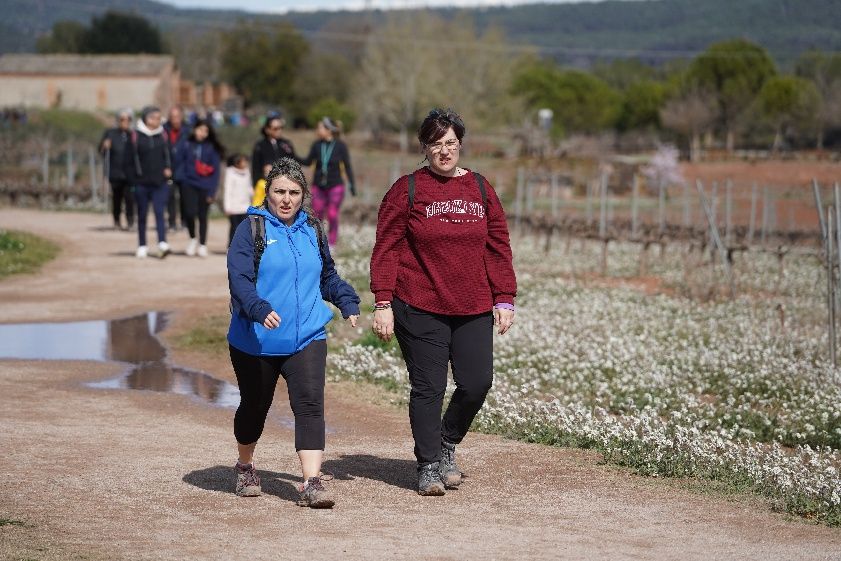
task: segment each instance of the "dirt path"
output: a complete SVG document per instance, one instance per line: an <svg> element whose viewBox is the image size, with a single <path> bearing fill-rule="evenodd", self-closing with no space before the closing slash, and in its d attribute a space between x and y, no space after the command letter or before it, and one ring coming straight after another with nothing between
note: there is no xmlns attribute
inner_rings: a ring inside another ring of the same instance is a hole
<svg viewBox="0 0 841 561"><path fill-rule="evenodd" d="M772 513L757 499L730 500L686 490L680 482L645 479L599 463L597 454L511 442L496 437L471 434L460 449L463 465L471 476L462 488L441 498L422 498L413 493L414 469L405 413L369 404L357 385L329 384L327 469L337 474L332 486L340 501L333 511L310 511L294 506L296 471L292 431L277 423L268 426L257 455L266 494L256 499L239 499L231 493L234 454L230 410L207 406L180 396L147 392L89 389L82 383L111 377L123 369L119 364L73 361L5 361L0 361L0 460L0 518L22 521L24 525L0 525L0 556L4 559L470 559L841 559L841 532ZM37 276L15 277L0 282L0 319L3 323L114 318L155 309L175 311L177 324L188 323L194 313L225 312L227 299L224 258L226 227L222 222L211 223L211 258L200 260L177 255L187 242L184 233L173 237L176 254L164 261L135 259L133 235L96 229L108 221L100 215L7 210L0 210L0 226L30 230L60 242L66 250ZM223 360L181 353L171 360L231 381L230 365ZM285 389L280 388L276 408L283 415Z"/></svg>

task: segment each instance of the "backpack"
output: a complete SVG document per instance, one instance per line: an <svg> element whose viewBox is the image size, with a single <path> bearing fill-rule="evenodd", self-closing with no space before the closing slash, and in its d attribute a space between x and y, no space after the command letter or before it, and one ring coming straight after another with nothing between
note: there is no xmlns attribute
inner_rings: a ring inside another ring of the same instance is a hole
<svg viewBox="0 0 841 561"><path fill-rule="evenodd" d="M474 176L476 180L481 194L483 206L487 215L487 195L485 185L486 180L479 173L473 172ZM414 173L413 173L408 176L408 201L409 203L408 208L410 213L414 203L416 184Z"/></svg>
<svg viewBox="0 0 841 561"><path fill-rule="evenodd" d="M266 247L265 217L260 215L248 215L252 238L254 242L254 272L255 284L257 277L261 259ZM319 252L321 256L323 265L327 262L327 255L325 246L323 229L320 221L316 220L315 225Z"/></svg>

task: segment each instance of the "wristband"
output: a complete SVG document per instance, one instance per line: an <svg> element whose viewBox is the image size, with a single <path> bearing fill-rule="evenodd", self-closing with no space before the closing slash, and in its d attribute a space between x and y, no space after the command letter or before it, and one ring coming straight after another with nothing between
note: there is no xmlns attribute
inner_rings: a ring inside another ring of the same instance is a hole
<svg viewBox="0 0 841 561"><path fill-rule="evenodd" d="M373 309L375 311L382 310L391 309L391 302L378 302L380 303L376 303Z"/></svg>
<svg viewBox="0 0 841 561"><path fill-rule="evenodd" d="M508 303L498 303L493 307L496 309L504 309L512 311L515 311L515 307L514 304Z"/></svg>

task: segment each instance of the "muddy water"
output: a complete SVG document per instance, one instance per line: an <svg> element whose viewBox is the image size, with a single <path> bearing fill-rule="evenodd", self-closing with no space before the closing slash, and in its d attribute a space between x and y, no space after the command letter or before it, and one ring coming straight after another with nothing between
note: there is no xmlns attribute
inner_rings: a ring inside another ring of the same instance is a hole
<svg viewBox="0 0 841 561"><path fill-rule="evenodd" d="M0 358L39 360L84 360L125 362L132 365L122 374L114 378L87 384L92 388L144 390L191 396L216 406L235 408L239 405L239 392L236 386L203 373L170 365L166 362L166 350L156 336L166 327L167 313L150 312L137 316L115 320L57 323L17 324L0 325Z"/></svg>

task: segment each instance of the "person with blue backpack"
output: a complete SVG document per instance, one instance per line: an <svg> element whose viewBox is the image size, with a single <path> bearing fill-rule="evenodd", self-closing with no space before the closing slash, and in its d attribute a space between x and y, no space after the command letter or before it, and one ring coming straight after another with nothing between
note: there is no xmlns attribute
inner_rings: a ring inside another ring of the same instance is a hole
<svg viewBox="0 0 841 561"><path fill-rule="evenodd" d="M295 446L300 460L303 478L298 505L314 508L331 508L335 501L323 485L321 466L325 444L324 393L327 345L325 327L334 316L324 300L338 307L343 317L356 327L360 300L355 291L337 272L319 221L312 214L308 185L300 164L289 157L274 162L267 176L265 202L259 207L249 207L247 219L236 228L227 258L232 315L227 337L232 365L239 385L241 401L234 418L234 433L238 446L236 494L240 496L256 496L261 494L260 479L254 466L254 450L263 430L279 376L284 376L295 421Z"/></svg>
<svg viewBox="0 0 841 561"><path fill-rule="evenodd" d="M225 154L224 146L218 141L213 126L207 120L199 120L194 127L180 158L178 169L178 176L181 181L181 193L183 213L182 222L186 225L190 239L186 251L187 256L208 257L207 239L208 229L208 215L219 185L221 162ZM199 224L198 241L195 228L196 218Z"/></svg>

